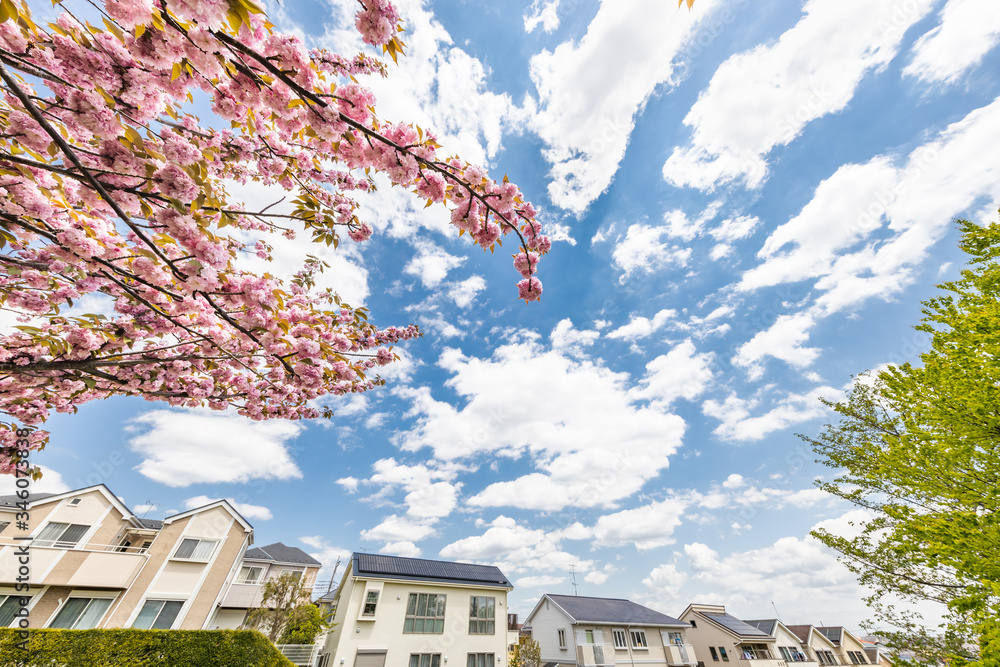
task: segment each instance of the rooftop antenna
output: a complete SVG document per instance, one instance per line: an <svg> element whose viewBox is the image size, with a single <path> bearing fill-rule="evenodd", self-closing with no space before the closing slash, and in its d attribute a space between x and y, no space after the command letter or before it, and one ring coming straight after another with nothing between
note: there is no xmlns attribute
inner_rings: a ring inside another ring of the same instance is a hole
<svg viewBox="0 0 1000 667"><path fill-rule="evenodd" d="M571 564L572 581L574 589L574 595L578 596L578 592L576 579L575 574L575 564Z"/></svg>
<svg viewBox="0 0 1000 667"><path fill-rule="evenodd" d="M140 518L145 518L146 514L152 509L153 504L151 499L147 499L145 502L145 505L147 509L145 510Z"/></svg>
<svg viewBox="0 0 1000 667"><path fill-rule="evenodd" d="M772 607L774 608L777 620L783 623L781 619L777 609L773 601L771 601Z"/></svg>

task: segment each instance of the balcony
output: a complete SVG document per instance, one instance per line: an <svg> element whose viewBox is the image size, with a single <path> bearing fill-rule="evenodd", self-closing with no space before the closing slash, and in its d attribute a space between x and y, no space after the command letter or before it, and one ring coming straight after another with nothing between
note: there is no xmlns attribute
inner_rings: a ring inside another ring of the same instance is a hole
<svg viewBox="0 0 1000 667"><path fill-rule="evenodd" d="M735 648L737 661L739 667L787 667L787 663L784 659L775 657L769 649L762 648L759 646L750 646L742 645Z"/></svg>
<svg viewBox="0 0 1000 667"><path fill-rule="evenodd" d="M148 556L138 549L127 549L121 552L116 545L101 545L87 544L82 547L65 548L52 546L35 545L27 542L28 552L29 582L33 585L43 585L122 589L126 588L147 560ZM17 581L21 565L19 547L26 542L0 539L0 583L8 584Z"/></svg>
<svg viewBox="0 0 1000 667"><path fill-rule="evenodd" d="M615 650L612 644L603 643L605 644L585 644L577 646L577 665L584 666L614 665L615 661Z"/></svg>
<svg viewBox="0 0 1000 667"><path fill-rule="evenodd" d="M664 646L664 651L666 659L668 665L696 665L697 663L693 647L689 644L682 644L674 643Z"/></svg>

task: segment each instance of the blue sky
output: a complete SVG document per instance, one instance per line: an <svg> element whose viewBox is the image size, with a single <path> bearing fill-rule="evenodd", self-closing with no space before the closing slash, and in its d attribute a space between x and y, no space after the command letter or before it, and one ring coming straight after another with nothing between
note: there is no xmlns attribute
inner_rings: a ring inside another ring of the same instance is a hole
<svg viewBox="0 0 1000 667"><path fill-rule="evenodd" d="M807 534L817 524L845 532L860 515L814 488L814 478L831 475L794 434L816 434L832 417L818 399L841 397L856 373L915 358L928 340L912 329L936 284L956 276L964 260L956 248L955 217L995 220L1000 202L1000 48L1000 16L993 0L774 0L698 0L693 11L678 11L673 0L542 0L519 2L399 0L409 49L387 81L373 81L380 117L434 128L445 147L519 184L556 241L540 273L545 289L541 303L517 303L509 249L485 254L450 232L443 207L422 208L408 193L385 187L363 202L377 235L367 245L322 252L332 267L323 277L354 305L368 305L380 325L418 323L426 336L398 348L404 361L386 369L384 389L330 403L338 415L329 423L250 422L231 414L178 410L139 400L114 399L50 419L51 445L34 459L48 471L36 490L59 490L101 482L152 519L224 496L241 504L260 544L280 541L303 548L330 565L355 550L495 563L516 583L511 609L526 614L542 592L572 593L571 570L580 594L629 598L675 615L694 600L722 602L743 618L780 616L785 622L856 626L868 615L853 576ZM349 0L290 0L271 7L272 21L315 44L351 53L360 49ZM276 243L276 270L289 275L309 249L304 242ZM271 203L273 192L233 188L249 205Z"/></svg>

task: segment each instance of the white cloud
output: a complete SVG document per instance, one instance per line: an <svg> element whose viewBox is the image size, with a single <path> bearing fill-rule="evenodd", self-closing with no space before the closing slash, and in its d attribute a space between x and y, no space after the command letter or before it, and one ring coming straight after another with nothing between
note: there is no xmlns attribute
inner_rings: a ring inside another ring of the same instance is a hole
<svg viewBox="0 0 1000 667"><path fill-rule="evenodd" d="M649 550L674 543L673 532L680 525L686 509L690 503L688 499L677 497L670 497L665 500L603 516L598 519L593 528L595 543L599 546L607 546L618 547L633 544L638 550Z"/></svg>
<svg viewBox="0 0 1000 667"><path fill-rule="evenodd" d="M542 575L535 576L521 577L514 582L516 589L526 588L551 587L563 585L569 580L564 576Z"/></svg>
<svg viewBox="0 0 1000 667"><path fill-rule="evenodd" d="M518 524L514 519L501 515L488 524L489 528L482 535L474 535L460 539L444 547L440 552L440 556L447 559L484 561L496 564L501 570L508 574L530 571L548 572L552 571L567 572L572 566L581 573L592 569L593 564L563 550L560 545L563 536L560 530L549 530L545 528L531 528Z"/></svg>
<svg viewBox="0 0 1000 667"><path fill-rule="evenodd" d="M407 516L421 521L435 520L450 514L456 506L461 483L451 483L456 475L454 467L446 469L428 467L424 464L410 465L398 463L394 458L377 460L373 465L374 473L368 483L381 486L384 494L401 488L406 494L404 501L407 507ZM419 537L412 540L419 541Z"/></svg>
<svg viewBox="0 0 1000 667"><path fill-rule="evenodd" d="M445 384L462 399L462 408L433 398L428 387L402 388L395 392L411 401L415 425L398 435L397 445L410 452L429 446L435 458L442 461L474 460L480 464L486 456L529 457L534 470L516 479L493 483L466 501L474 507L511 506L552 511L567 506L607 506L636 492L646 481L658 475L681 442L684 420L654 408L638 406L628 390L628 376L586 359L578 359L559 350L547 349L539 343L537 334L518 332L511 338L520 341L498 346L490 359L470 357L455 349L445 349L437 364L452 376ZM609 449L608 442L621 443Z"/></svg>
<svg viewBox="0 0 1000 667"><path fill-rule="evenodd" d="M903 74L930 83L954 83L966 72L981 62L986 53L993 49L1000 40L1000 15L994 0L949 0L940 13L940 23L917 41L913 48L913 59L903 70Z"/></svg>
<svg viewBox="0 0 1000 667"><path fill-rule="evenodd" d="M603 1L582 40L564 42L551 51L546 50L531 58L530 73L539 95L538 110L528 121L547 146L544 157L551 163L549 194L556 206L580 213L609 186L627 147L635 117L657 86L675 78L676 58L718 3L714 0L699 0L691 13L677 11L677 7L665 2L650 3L639 0Z"/></svg>
<svg viewBox="0 0 1000 667"><path fill-rule="evenodd" d="M452 301L460 308L466 308L470 306L475 299L477 294L486 289L486 282L483 277L476 275L463 281L451 283L446 286L446 293L448 298Z"/></svg>
<svg viewBox="0 0 1000 667"><path fill-rule="evenodd" d="M635 398L649 400L664 409L678 398L692 400L705 391L711 382L714 375L712 369L714 353L696 353L695 345L688 339L677 345L666 354L657 357L646 364L646 372L641 381L640 386L630 391L630 395Z"/></svg>
<svg viewBox="0 0 1000 667"><path fill-rule="evenodd" d="M431 536L436 532L434 527L424 520L416 520L406 517L402 517L394 514L384 518L382 522L373 528L361 531L360 536L365 541L384 541L389 544L407 543L411 544Z"/></svg>
<svg viewBox="0 0 1000 667"><path fill-rule="evenodd" d="M66 484L60 473L44 465L37 465L43 474L40 480L31 480L28 489L31 494L48 493L57 494L72 490L70 486ZM20 490L16 485L17 478L11 474L1 474L0 479L0 495L14 495Z"/></svg>
<svg viewBox="0 0 1000 667"><path fill-rule="evenodd" d="M360 480L354 477L347 477L336 480L336 483L343 487L348 493L354 493L357 491L360 481Z"/></svg>
<svg viewBox="0 0 1000 667"><path fill-rule="evenodd" d="M525 13L523 18L524 22L524 28L526 33L532 33L540 24L546 33L550 33L554 31L558 28L560 23L559 11L560 0L533 0L532 4Z"/></svg>
<svg viewBox="0 0 1000 667"><path fill-rule="evenodd" d="M1000 167L984 147L1000 143L1000 97L989 105L976 110L946 128L938 137L912 151L900 168L887 156L877 157L862 165L845 165L818 186L812 201L796 216L773 232L760 252L763 262L744 274L739 289L749 291L776 284L816 279L815 286L821 293L811 311L814 318L854 306L872 297L888 299L913 281L915 267L923 261L930 247L943 236L954 218L986 198L996 198L996 183L1000 181ZM889 232L886 240L857 247L876 231Z"/></svg>
<svg viewBox="0 0 1000 667"><path fill-rule="evenodd" d="M418 557L422 555L422 550L412 542L408 541L386 543L379 551L384 554L405 557Z"/></svg>
<svg viewBox="0 0 1000 667"><path fill-rule="evenodd" d="M132 509L133 513L140 516L144 516L150 512L155 512L158 508L158 506L154 504L141 504L135 505Z"/></svg>
<svg viewBox="0 0 1000 667"><path fill-rule="evenodd" d="M317 581L328 580L334 574L333 569L339 562L343 566L353 553L349 550L332 545L322 536L302 536L298 540L313 550L308 552L310 556L320 561L323 565L317 576ZM342 574L344 570L342 567L337 570Z"/></svg>
<svg viewBox="0 0 1000 667"><path fill-rule="evenodd" d="M815 320L808 312L791 315L782 315L767 329L759 332L749 341L740 346L732 360L735 366L747 368L751 379L759 379L764 371L761 361L766 355L780 359L797 368L808 367L819 355L820 351L816 348L807 348L802 345L809 337L809 331L815 324Z"/></svg>
<svg viewBox="0 0 1000 667"><path fill-rule="evenodd" d="M749 237L756 229L760 224L760 220L755 216L740 216L733 218L728 218L722 221L719 225L708 231L709 235L721 242L730 242L743 239Z"/></svg>
<svg viewBox="0 0 1000 667"><path fill-rule="evenodd" d="M741 179L750 187L759 187L767 173L766 156L774 147L790 143L810 121L845 108L862 79L871 72L883 68L892 60L907 29L928 13L936 0L914 0L904 4L894 0L874 0L860 4L838 0L809 0L804 8L804 17L775 42L732 57L719 67L709 85L683 121L694 129L690 146L676 148L663 167L664 176L670 183L710 190L723 183Z"/></svg>
<svg viewBox="0 0 1000 667"><path fill-rule="evenodd" d="M591 346L600 336L599 331L589 330L577 330L568 317L559 322L549 335L553 350L565 351L574 354L583 354L583 348Z"/></svg>
<svg viewBox="0 0 1000 667"><path fill-rule="evenodd" d="M659 268L685 267L693 251L689 248L663 242L663 237L668 235L667 228L637 223L629 226L624 238L619 238L612 253L613 263L625 272L620 281L624 282L634 273L650 273Z"/></svg>
<svg viewBox="0 0 1000 667"><path fill-rule="evenodd" d="M144 413L130 420L127 429L132 434L129 439L130 448L145 457L136 469L147 478L174 487L184 487L195 483L214 482L238 483L256 479L282 479L301 478L302 474L287 450L286 443L296 437L303 427L299 424L288 420L254 421L231 412L222 413L199 409L157 410Z"/></svg>
<svg viewBox="0 0 1000 667"><path fill-rule="evenodd" d="M628 323L608 333L607 337L613 339L619 339L627 341L633 341L650 336L677 316L677 311L672 309L662 309L656 313L652 319L633 315Z"/></svg>
<svg viewBox="0 0 1000 667"><path fill-rule="evenodd" d="M239 502L232 498L225 498L243 517L247 519L270 520L273 516L272 512L266 507L247 503ZM201 495L183 500L186 509L192 509L204 506L220 500L220 498L213 498L205 495Z"/></svg>
<svg viewBox="0 0 1000 667"><path fill-rule="evenodd" d="M689 579L688 574L678 569L676 561L656 566L642 582L651 591L647 599L655 602L656 606L664 607L679 606L684 600L682 589Z"/></svg>
<svg viewBox="0 0 1000 667"><path fill-rule="evenodd" d="M465 262L467 258L451 255L438 245L429 241L416 241L416 253L403 269L404 273L418 277L426 288L435 288L446 278L449 271Z"/></svg>
<svg viewBox="0 0 1000 667"><path fill-rule="evenodd" d="M826 386L816 388L801 394L787 394L773 402L774 407L762 414L753 417L750 411L760 406L760 399L742 399L733 394L721 402L715 399L705 401L702 406L703 413L721 421L720 425L712 432L722 439L736 441L751 441L760 440L768 434L795 424L810 420L824 415L829 411L818 399L839 400L843 395L842 391Z"/></svg>
<svg viewBox="0 0 1000 667"><path fill-rule="evenodd" d="M729 475L727 479L722 484L723 487L727 489L735 489L740 487L744 485L745 481L742 475L735 473Z"/></svg>

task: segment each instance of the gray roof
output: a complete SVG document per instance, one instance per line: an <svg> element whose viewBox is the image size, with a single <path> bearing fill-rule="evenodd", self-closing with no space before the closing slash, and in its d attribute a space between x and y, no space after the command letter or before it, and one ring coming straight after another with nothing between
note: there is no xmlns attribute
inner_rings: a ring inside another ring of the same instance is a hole
<svg viewBox="0 0 1000 667"><path fill-rule="evenodd" d="M244 558L259 560L265 560L283 563L322 566L322 563L296 547L290 547L280 542L260 547L249 548L245 553Z"/></svg>
<svg viewBox="0 0 1000 667"><path fill-rule="evenodd" d="M364 553L354 553L352 557L353 576L397 579L402 580L423 580L497 587L514 588L506 576L495 566L439 561Z"/></svg>
<svg viewBox="0 0 1000 667"><path fill-rule="evenodd" d="M703 613L702 615L734 633L742 637L749 637L770 638L769 634L756 627L745 622L729 614L723 614Z"/></svg>
<svg viewBox="0 0 1000 667"><path fill-rule="evenodd" d="M547 594L547 597L570 615L575 622L613 623L689 627L687 623L627 600L623 599L602 598L579 596Z"/></svg>
<svg viewBox="0 0 1000 667"><path fill-rule="evenodd" d="M0 495L0 506L14 507L19 502L23 502L23 500L16 495L13 494L9 495ZM27 500L31 503L59 494L51 493L31 493Z"/></svg>
<svg viewBox="0 0 1000 667"><path fill-rule="evenodd" d="M163 525L163 521L159 520L139 518L137 516L137 521L144 527L142 528L160 530Z"/></svg>
<svg viewBox="0 0 1000 667"><path fill-rule="evenodd" d="M775 636L775 632L778 621L775 619L767 619L763 620L745 620L744 622L749 625L753 626L771 636Z"/></svg>

